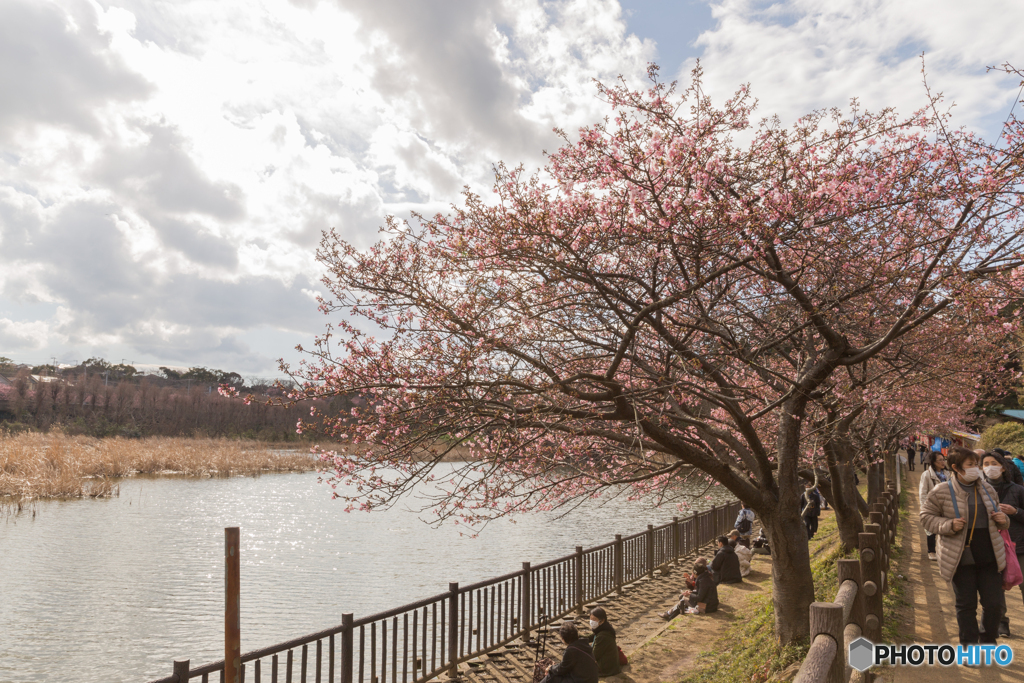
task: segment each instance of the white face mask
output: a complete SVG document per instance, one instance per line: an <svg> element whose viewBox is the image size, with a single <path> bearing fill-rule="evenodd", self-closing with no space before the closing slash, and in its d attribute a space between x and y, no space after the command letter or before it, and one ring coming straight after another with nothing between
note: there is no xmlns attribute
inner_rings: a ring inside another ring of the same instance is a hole
<svg viewBox="0 0 1024 683"><path fill-rule="evenodd" d="M1003 472L1003 468L998 465L991 465L984 467L984 472L987 478L992 479L996 479L1000 477Z"/></svg>
<svg viewBox="0 0 1024 683"><path fill-rule="evenodd" d="M599 622L592 619L588 622L592 630L597 628L599 626Z"/></svg>
<svg viewBox="0 0 1024 683"><path fill-rule="evenodd" d="M978 467L970 467L965 468L964 472L960 477L966 482L971 482L975 481L980 478L981 475Z"/></svg>

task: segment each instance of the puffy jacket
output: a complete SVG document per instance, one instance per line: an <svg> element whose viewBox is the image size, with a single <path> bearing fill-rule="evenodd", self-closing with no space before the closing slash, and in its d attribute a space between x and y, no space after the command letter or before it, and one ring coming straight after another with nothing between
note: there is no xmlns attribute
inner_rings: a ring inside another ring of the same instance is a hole
<svg viewBox="0 0 1024 683"><path fill-rule="evenodd" d="M733 548L737 557L739 560L741 577L746 577L750 571L750 564L752 559L753 553L751 549L737 543Z"/></svg>
<svg viewBox="0 0 1024 683"><path fill-rule="evenodd" d="M942 483L933 488L922 501L920 515L922 523L926 530L939 536L937 550L940 574L945 581L950 582L959 564L970 528L966 525L958 532L953 531L952 526L954 519L958 518L952 502L949 483ZM1005 570L1005 554L1003 541L998 529L1008 528L1009 522L999 528L990 518L988 528L999 571ZM993 487L980 478L975 484L982 489L978 492L981 505L990 512L997 512L998 508L993 509L993 502L997 497ZM966 518L968 511L967 492L954 475L950 478L961 516Z"/></svg>
<svg viewBox="0 0 1024 683"><path fill-rule="evenodd" d="M605 621L596 628L593 633L592 643L593 655L597 663L597 670L598 676L603 677L615 675L621 673L616 636L616 632L609 622Z"/></svg>
<svg viewBox="0 0 1024 683"><path fill-rule="evenodd" d="M938 473L930 467L926 467L920 478L919 485L919 500L922 506L929 492L939 484L943 482ZM947 470L943 470L943 474L948 478L949 474Z"/></svg>

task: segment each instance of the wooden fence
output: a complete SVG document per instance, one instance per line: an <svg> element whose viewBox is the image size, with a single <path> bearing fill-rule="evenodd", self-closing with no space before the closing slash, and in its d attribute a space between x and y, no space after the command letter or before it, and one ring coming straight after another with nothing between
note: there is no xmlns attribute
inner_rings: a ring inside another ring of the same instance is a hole
<svg viewBox="0 0 1024 683"><path fill-rule="evenodd" d="M614 541L589 549L578 546L573 554L533 566L525 561L521 570L467 586L450 583L447 592L387 611L358 619L343 613L341 625L241 655L241 681L284 683L390 683L419 683L445 673L456 677L459 664L521 639L529 642L531 631L557 622L570 613L582 614L586 604L622 589L624 585L652 575L730 531L740 508L738 500L665 524L628 537L616 535ZM212 674L224 682L224 660L192 668L187 660L174 662L172 675L150 683L184 683L195 678L208 683Z"/></svg>
<svg viewBox="0 0 1024 683"><path fill-rule="evenodd" d="M837 569L839 586L834 602L813 602L810 607L810 649L793 683L844 683L850 680L852 671L847 659L850 643L861 637L875 643L880 642L883 613L883 595L888 592L891 551L897 532L899 504L895 483L888 482L885 491L878 494L870 507L869 520L859 538L859 559L839 559Z"/></svg>

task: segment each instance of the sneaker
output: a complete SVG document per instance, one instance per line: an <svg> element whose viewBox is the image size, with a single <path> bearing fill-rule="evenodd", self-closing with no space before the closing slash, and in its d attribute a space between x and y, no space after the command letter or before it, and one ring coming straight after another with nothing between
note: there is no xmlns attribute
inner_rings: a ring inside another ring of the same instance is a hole
<svg viewBox="0 0 1024 683"><path fill-rule="evenodd" d="M928 556L929 560L933 561L937 561L937 554L935 553L928 553Z"/></svg>
<svg viewBox="0 0 1024 683"><path fill-rule="evenodd" d="M670 613L672 612L667 612L663 613L658 614L663 620L667 621L671 621L674 617L675 616Z"/></svg>
<svg viewBox="0 0 1024 683"><path fill-rule="evenodd" d="M1000 624L998 631L998 637L1011 637L1010 630L1009 631L1008 625Z"/></svg>

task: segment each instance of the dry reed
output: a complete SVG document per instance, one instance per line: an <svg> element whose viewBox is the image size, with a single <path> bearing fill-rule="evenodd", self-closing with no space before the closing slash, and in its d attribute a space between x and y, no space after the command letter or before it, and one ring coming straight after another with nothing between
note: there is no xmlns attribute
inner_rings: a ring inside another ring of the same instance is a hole
<svg viewBox="0 0 1024 683"><path fill-rule="evenodd" d="M140 474L179 475L198 477L253 475L269 472L305 471L315 469L316 461L306 452L276 452L264 443L252 441L158 437L143 439L105 438L101 439L52 433L0 434L0 497L41 498L108 497L118 495L120 479Z"/></svg>

